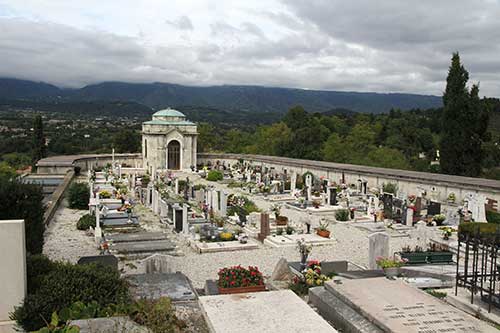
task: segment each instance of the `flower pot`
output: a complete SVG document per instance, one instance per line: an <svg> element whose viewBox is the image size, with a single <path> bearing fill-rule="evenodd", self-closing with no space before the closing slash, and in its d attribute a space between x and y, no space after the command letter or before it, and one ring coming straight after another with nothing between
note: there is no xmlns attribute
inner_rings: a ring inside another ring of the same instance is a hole
<svg viewBox="0 0 500 333"><path fill-rule="evenodd" d="M288 217L284 216L279 216L277 217L276 218L276 225L280 226L284 226L287 225L288 221Z"/></svg>
<svg viewBox="0 0 500 333"><path fill-rule="evenodd" d="M407 260L407 264L426 264L427 262L428 253L426 252L400 252L400 257Z"/></svg>
<svg viewBox="0 0 500 333"><path fill-rule="evenodd" d="M391 278L393 277L397 277L399 273L399 268L397 267L388 267L390 268L385 268L383 269L386 276L387 277Z"/></svg>
<svg viewBox="0 0 500 333"><path fill-rule="evenodd" d="M257 292L266 291L266 286L264 285L259 285L255 286L242 287L228 288L223 288L219 287L219 294L231 294L246 293Z"/></svg>
<svg viewBox="0 0 500 333"><path fill-rule="evenodd" d="M451 252L429 252L427 257L427 261L430 263L448 263L453 262L453 253Z"/></svg>
<svg viewBox="0 0 500 333"><path fill-rule="evenodd" d="M320 237L326 238L330 238L330 233L332 233L328 230L318 230L317 233Z"/></svg>

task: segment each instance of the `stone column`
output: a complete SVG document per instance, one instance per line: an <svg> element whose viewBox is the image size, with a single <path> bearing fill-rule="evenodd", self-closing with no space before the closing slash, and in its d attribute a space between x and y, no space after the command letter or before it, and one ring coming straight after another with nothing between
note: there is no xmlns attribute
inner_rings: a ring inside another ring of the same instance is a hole
<svg viewBox="0 0 500 333"><path fill-rule="evenodd" d="M368 268L372 270L379 269L376 262L376 258L381 257L389 257L389 241L390 237L387 233L383 232L378 232L369 235L369 259Z"/></svg>
<svg viewBox="0 0 500 333"><path fill-rule="evenodd" d="M25 225L24 220L4 220L0 222L0 251L3 255L0 256L0 292L0 322L6 322L10 321L9 317L9 313L13 311L15 306L20 306L26 295L27 289L26 251L25 238ZM6 332L10 332L8 326ZM2 326L0 326L0 331L2 330Z"/></svg>

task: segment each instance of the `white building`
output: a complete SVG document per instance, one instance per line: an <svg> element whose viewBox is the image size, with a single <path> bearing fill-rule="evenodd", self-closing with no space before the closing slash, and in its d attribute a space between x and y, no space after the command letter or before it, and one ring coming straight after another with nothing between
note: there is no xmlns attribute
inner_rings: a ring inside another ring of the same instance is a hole
<svg viewBox="0 0 500 333"><path fill-rule="evenodd" d="M187 120L184 114L176 110L168 108L154 113L151 121L144 122L142 128L142 148L143 164L150 174L162 169L177 170L189 170L192 166L196 166L197 158L197 128L196 124Z"/></svg>

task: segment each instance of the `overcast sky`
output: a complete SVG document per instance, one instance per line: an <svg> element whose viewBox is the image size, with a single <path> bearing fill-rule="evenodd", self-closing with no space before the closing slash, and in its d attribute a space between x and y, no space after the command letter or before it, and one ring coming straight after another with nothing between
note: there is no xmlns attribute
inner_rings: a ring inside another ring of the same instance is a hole
<svg viewBox="0 0 500 333"><path fill-rule="evenodd" d="M391 0L210 0L0 0L0 76L44 81L66 87L77 87L102 81L165 82L193 85L243 84L332 90L422 93L440 95L444 89L446 76L452 52L459 51L473 82L480 82L481 95L500 96L500 0L423 0L413 1Z"/></svg>

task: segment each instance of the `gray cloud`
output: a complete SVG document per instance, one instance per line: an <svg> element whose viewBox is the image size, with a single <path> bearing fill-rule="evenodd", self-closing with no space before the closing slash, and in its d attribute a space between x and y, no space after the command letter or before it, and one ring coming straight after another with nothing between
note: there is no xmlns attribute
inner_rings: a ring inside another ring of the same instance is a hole
<svg viewBox="0 0 500 333"><path fill-rule="evenodd" d="M185 16L166 22L170 30L162 32L168 37L154 40L143 35L128 37L107 32L69 27L62 24L16 19L0 18L0 76L6 76L45 81L59 85L76 87L95 82L114 80L137 82L168 82L195 85L232 84L267 85L316 89L441 94L445 86L445 80L452 52L459 51L473 82L481 81L481 94L500 97L500 33L500 5L498 1L424 0L410 3L398 0L370 1L313 0L309 1L289 0L282 2L283 7L255 10L251 15L228 20L224 17L197 18L196 32L189 17Z"/></svg>
<svg viewBox="0 0 500 333"><path fill-rule="evenodd" d="M178 29L183 30L192 30L195 28L194 27L189 17L185 16L180 16L177 20L173 21L167 20L166 23Z"/></svg>

